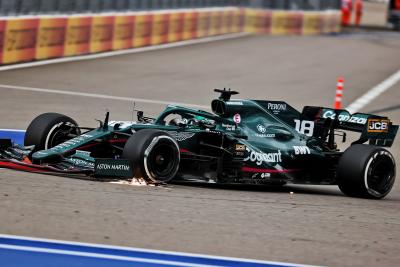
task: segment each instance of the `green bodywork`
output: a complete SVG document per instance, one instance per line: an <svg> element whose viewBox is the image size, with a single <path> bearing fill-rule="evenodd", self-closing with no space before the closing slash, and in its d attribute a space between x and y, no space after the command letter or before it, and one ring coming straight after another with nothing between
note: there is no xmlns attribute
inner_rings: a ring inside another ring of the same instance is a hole
<svg viewBox="0 0 400 267"><path fill-rule="evenodd" d="M245 147L242 156L242 162L240 180L251 183L298 182L305 183L332 184L336 183L334 168L342 152L327 144L329 125L336 123L335 129L349 130L362 133L359 142L386 140L384 144L380 142L375 144L391 146L399 126L391 125L386 133L372 134L367 132L367 123L370 118L383 118L367 114L357 114L351 115L346 111L337 111L330 109L319 108L319 113L311 116L300 112L284 102L276 101L248 100L226 100L217 99L213 105L213 113L173 105L169 105L158 117L151 121L127 122L111 122L105 127L96 128L47 150L35 152L32 157L35 163L53 162L61 159L64 164L86 169L94 169L95 157L87 151L95 144L108 144L109 156L115 158L119 158L121 153L114 149L112 144L120 142L122 147L127 138L132 134L143 129L156 129L168 132L178 141L182 153L197 154L201 149L203 139L216 140L223 137ZM172 116L177 116L185 122L181 125L170 125L168 120ZM218 178L210 174L201 174L207 176L207 180L213 180L218 182ZM185 177L184 165L178 175Z"/></svg>

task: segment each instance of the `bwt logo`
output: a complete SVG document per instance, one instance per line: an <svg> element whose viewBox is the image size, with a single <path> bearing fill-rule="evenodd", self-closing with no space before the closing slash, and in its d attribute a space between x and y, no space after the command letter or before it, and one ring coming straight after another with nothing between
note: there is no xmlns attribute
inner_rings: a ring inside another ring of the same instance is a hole
<svg viewBox="0 0 400 267"><path fill-rule="evenodd" d="M385 119L369 119L368 122L368 132L375 132L379 133L384 132L388 132L390 121Z"/></svg>
<svg viewBox="0 0 400 267"><path fill-rule="evenodd" d="M306 146L293 146L293 148L296 156L297 155L306 155L311 154L311 153L310 149Z"/></svg>

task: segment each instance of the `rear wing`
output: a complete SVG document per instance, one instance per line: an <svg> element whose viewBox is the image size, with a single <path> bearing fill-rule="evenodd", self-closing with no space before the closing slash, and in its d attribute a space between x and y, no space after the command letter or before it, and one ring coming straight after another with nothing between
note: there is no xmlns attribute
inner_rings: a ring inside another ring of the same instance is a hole
<svg viewBox="0 0 400 267"><path fill-rule="evenodd" d="M387 117L363 113L357 113L351 114L346 110L337 110L328 108L307 106L303 108L302 117L309 120L313 120L320 129L316 129L315 134L320 135L319 137L323 136L322 134L332 127L333 130L338 129L349 131L357 132L361 133L360 139L354 143L364 143L369 141L369 144L386 147L392 146L399 127L398 125L394 125Z"/></svg>

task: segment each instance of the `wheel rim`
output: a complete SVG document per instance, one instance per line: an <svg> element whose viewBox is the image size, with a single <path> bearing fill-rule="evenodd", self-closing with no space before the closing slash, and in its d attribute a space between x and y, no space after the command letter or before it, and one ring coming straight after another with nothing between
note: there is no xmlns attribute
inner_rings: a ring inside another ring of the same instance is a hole
<svg viewBox="0 0 400 267"><path fill-rule="evenodd" d="M159 136L155 137L149 145L144 154L144 165L148 178L154 182L167 182L174 178L178 170L180 161L180 156L179 147L175 140L168 136Z"/></svg>
<svg viewBox="0 0 400 267"><path fill-rule="evenodd" d="M79 130L75 127L77 126L70 123L60 123L56 125L49 131L47 138L46 137L45 149L49 149L70 139L71 139L70 135L79 135Z"/></svg>
<svg viewBox="0 0 400 267"><path fill-rule="evenodd" d="M163 177L171 175L171 173L174 173L176 159L175 155L176 151L175 147L174 147L169 144L163 143L165 144L156 144L149 155L148 160L148 165L149 169L155 177Z"/></svg>
<svg viewBox="0 0 400 267"><path fill-rule="evenodd" d="M365 175L365 179L366 187L368 191L372 196L380 198L386 195L391 189L394 183L395 175L395 166L392 157L386 152L381 152L373 156L368 163Z"/></svg>

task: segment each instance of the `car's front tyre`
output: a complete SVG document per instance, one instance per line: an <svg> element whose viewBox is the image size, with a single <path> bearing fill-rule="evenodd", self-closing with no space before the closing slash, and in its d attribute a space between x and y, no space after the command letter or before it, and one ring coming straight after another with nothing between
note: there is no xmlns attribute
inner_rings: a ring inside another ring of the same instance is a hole
<svg viewBox="0 0 400 267"><path fill-rule="evenodd" d="M394 159L390 152L380 147L368 145L357 144L350 147L346 150L340 159L337 172L338 185L342 192L347 195L353 197L358 197L376 199L380 199L386 196L391 190L395 181L396 167Z"/></svg>
<svg viewBox="0 0 400 267"><path fill-rule="evenodd" d="M76 121L69 117L65 115L56 113L45 113L38 116L31 122L26 131L24 141L24 146L35 146L34 151L48 149L66 141L72 138L70 136L76 136L80 134L80 130Z"/></svg>

